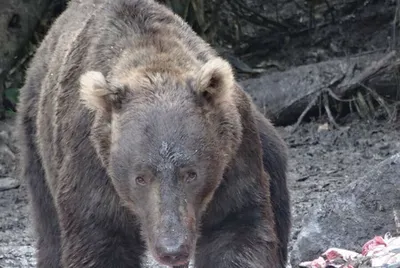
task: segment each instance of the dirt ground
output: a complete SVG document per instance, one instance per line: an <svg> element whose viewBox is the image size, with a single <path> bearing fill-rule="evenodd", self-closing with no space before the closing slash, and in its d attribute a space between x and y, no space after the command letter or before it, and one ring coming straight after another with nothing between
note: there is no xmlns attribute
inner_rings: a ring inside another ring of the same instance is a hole
<svg viewBox="0 0 400 268"><path fill-rule="evenodd" d="M289 133L292 127L279 128L290 148L289 186L291 191L293 216L293 223L292 242L296 238L302 224L301 220L319 199L323 196L344 187L350 182L370 169L376 164L393 154L400 151L400 142L398 135L400 128L399 121L389 124L383 120L360 120L354 115L350 115L340 123L345 127L340 130L318 130L325 122L323 118L318 122L305 123L293 134ZM28 215L27 198L23 184L19 188L0 192L0 268L34 267L34 242L31 231L31 221ZM12 129L11 124L0 123L0 137L4 141ZM13 167L9 166L0 170L2 176L14 176ZM12 136L8 136L10 140L7 142L13 151ZM3 160L0 164L7 164Z"/></svg>

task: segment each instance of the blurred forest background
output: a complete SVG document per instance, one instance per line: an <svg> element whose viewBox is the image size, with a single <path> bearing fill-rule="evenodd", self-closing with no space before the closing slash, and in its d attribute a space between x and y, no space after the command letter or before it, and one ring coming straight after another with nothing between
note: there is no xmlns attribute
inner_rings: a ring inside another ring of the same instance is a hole
<svg viewBox="0 0 400 268"><path fill-rule="evenodd" d="M398 63L395 52L399 44L398 31L398 17L399 1L393 0L158 0L167 5L187 21L199 35L212 44L236 69L238 78L242 80L246 90L251 94L259 106L279 125L286 125L326 112L332 125L337 126L335 119L354 110L363 118L376 115L376 109L382 108L384 116L392 120L395 115L399 93ZM0 94L1 98L0 116L15 112L18 90L23 84L24 71L30 59L52 22L67 6L67 0L1 0L0 5Z"/></svg>

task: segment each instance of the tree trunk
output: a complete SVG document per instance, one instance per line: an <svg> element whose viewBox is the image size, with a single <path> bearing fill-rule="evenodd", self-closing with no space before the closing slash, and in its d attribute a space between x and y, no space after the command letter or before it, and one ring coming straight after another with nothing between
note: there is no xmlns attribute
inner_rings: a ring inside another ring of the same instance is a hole
<svg viewBox="0 0 400 268"><path fill-rule="evenodd" d="M15 0L1 0L0 3L0 113L4 114L3 103L4 81L7 74L19 57L22 50L32 36L37 25L47 8L58 1L50 0L37 0L33 1Z"/></svg>

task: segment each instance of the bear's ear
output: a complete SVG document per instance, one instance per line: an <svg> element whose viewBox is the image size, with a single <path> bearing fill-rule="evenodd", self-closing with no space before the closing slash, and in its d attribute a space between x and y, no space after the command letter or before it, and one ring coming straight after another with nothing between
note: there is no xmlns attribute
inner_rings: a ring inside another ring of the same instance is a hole
<svg viewBox="0 0 400 268"><path fill-rule="evenodd" d="M89 71L80 76L80 98L83 102L90 110L97 111L110 112L113 107L117 108L121 101L124 94L124 89L122 86L118 86L112 85L106 81L105 77L101 72L95 71Z"/></svg>
<svg viewBox="0 0 400 268"><path fill-rule="evenodd" d="M231 67L229 63L221 58L218 57L211 60L204 64L197 75L196 83L195 86L198 93L204 98L208 101L215 101L222 98L234 88L235 81L233 72Z"/></svg>

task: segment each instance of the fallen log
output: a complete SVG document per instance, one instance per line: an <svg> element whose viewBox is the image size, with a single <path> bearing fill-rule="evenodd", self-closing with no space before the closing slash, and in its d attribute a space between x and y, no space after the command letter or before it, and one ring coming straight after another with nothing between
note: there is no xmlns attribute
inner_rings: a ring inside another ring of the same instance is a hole
<svg viewBox="0 0 400 268"><path fill-rule="evenodd" d="M373 88L377 89L379 94L390 95L397 90L397 86L394 75L390 75L390 70L399 65L400 63L396 58L396 52L392 51L388 53L375 53L332 60L315 64L305 65L293 68L283 72L276 72L264 75L260 77L245 80L240 83L253 99L262 112L271 118L275 125L287 125L295 123L307 111L316 106L317 101L323 92L327 92L332 97L338 100L347 96L363 85L369 88ZM382 84L387 85L382 88Z"/></svg>

